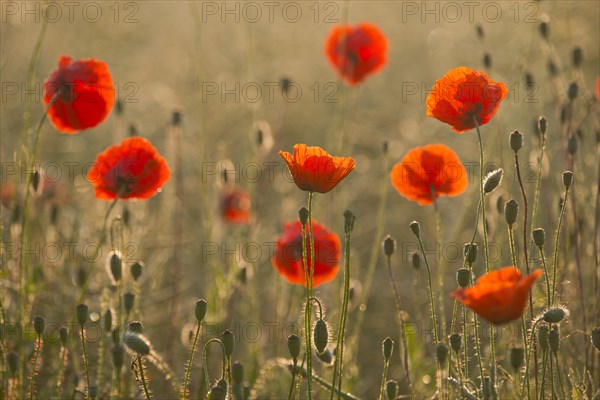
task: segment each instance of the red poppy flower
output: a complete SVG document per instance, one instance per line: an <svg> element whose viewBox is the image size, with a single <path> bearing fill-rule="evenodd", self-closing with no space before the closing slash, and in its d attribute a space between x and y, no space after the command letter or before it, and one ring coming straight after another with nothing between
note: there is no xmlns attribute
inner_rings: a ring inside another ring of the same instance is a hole
<svg viewBox="0 0 600 400"><path fill-rule="evenodd" d="M526 277L516 268L511 266L492 271L480 277L474 286L466 288L461 288L450 294L483 318L494 324L503 324L520 318L524 310L530 289L536 280L543 272L538 269Z"/></svg>
<svg viewBox="0 0 600 400"><path fill-rule="evenodd" d="M507 93L504 83L492 81L484 72L478 72L466 67L460 67L451 70L444 76L436 82L426 101L427 107L427 115L432 116L441 121L450 125L456 132L461 133L475 127L474 117L476 117L479 125L486 124L494 116Z"/></svg>
<svg viewBox="0 0 600 400"><path fill-rule="evenodd" d="M234 224L247 224L250 218L250 212L251 206L250 197L247 192L239 189L232 189L234 190L229 190L223 193L220 204L221 208L221 215L226 222Z"/></svg>
<svg viewBox="0 0 600 400"><path fill-rule="evenodd" d="M46 81L44 87L44 104L48 105L57 94L57 97L48 110L48 117L56 129L64 133L72 134L78 131L94 127L104 120L110 113L115 102L115 93L112 79L107 66L104 62L94 59L84 59L71 63L71 57L61 56L59 66Z"/></svg>
<svg viewBox="0 0 600 400"><path fill-rule="evenodd" d="M401 161L394 166L390 174L392 184L400 194L410 200L416 201L421 205L432 204L434 199L442 195L455 196L465 192L468 182L466 170L457 155L448 147L442 144L433 144L428 146L414 148L407 153Z"/></svg>
<svg viewBox="0 0 600 400"><path fill-rule="evenodd" d="M170 170L165 161L148 140L138 136L125 139L120 145L115 145L108 148L97 157L96 161L88 173L88 178L95 188L95 196L100 199L111 200L118 196L122 199L134 198L139 199L148 199L157 193L163 184L167 182L170 176Z"/></svg>
<svg viewBox="0 0 600 400"><path fill-rule="evenodd" d="M349 157L336 157L329 154L321 148L316 146L310 147L303 144L295 144L293 150L293 155L289 153L280 151L279 154L284 159L288 166L295 183L301 190L314 192L325 193L330 191L355 168L355 161Z"/></svg>
<svg viewBox="0 0 600 400"><path fill-rule="evenodd" d="M334 67L340 74L340 76L351 84L356 84L362 81L368 74L373 73L381 69L386 64L387 42L385 37L378 27L372 24L367 23L363 23L353 27L346 25L338 25L333 28L326 42L326 54Z"/></svg>
<svg viewBox="0 0 600 400"><path fill-rule="evenodd" d="M303 263L302 252L302 229L300 221L285 224L283 235L278 240L273 260L273 265L277 272L291 283L298 284L306 286L305 272ZM334 279L338 271L340 258L340 241L337 235L328 230L327 228L313 220L313 228L315 255L313 288ZM307 223L306 230L307 266L310 268L311 263L309 237L309 229Z"/></svg>

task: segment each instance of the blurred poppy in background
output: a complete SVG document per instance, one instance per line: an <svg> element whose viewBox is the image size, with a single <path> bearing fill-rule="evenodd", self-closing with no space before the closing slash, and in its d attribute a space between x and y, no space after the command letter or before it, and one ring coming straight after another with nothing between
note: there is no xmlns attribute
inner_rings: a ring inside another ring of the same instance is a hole
<svg viewBox="0 0 600 400"><path fill-rule="evenodd" d="M224 191L221 196L220 204L221 214L222 218L227 222L233 224L245 224L249 222L250 218L251 202L248 193L240 189L230 189Z"/></svg>
<svg viewBox="0 0 600 400"><path fill-rule="evenodd" d="M112 78L106 63L95 59L83 59L73 62L71 57L61 56L59 66L46 81L44 85L44 105L49 106L48 117L56 129L64 133L74 134L78 131L94 127L107 118L115 103L115 93Z"/></svg>
<svg viewBox="0 0 600 400"><path fill-rule="evenodd" d="M302 227L300 221L285 224L284 231L277 243L273 260L273 265L277 272L289 282L306 286L306 281L302 253ZM337 274L339 267L341 245L338 236L330 231L324 226L313 220L312 227L313 227L315 258L313 288L334 279ZM306 226L307 265L310 269L311 258L308 226Z"/></svg>
<svg viewBox="0 0 600 400"><path fill-rule="evenodd" d="M100 199L109 200L115 199L118 195L119 199L147 199L155 195L168 180L170 176L170 170L165 161L148 140L137 136L123 140L120 145L113 145L97 156L96 160L87 176L95 188L95 196Z"/></svg>
<svg viewBox="0 0 600 400"><path fill-rule="evenodd" d="M334 27L327 38L325 51L329 60L344 80L352 84L357 84L364 80L367 75L378 71L383 68L387 61L387 41L384 35L378 27L369 23L362 23L354 27L347 25L338 25Z"/></svg>
<svg viewBox="0 0 600 400"><path fill-rule="evenodd" d="M507 93L504 83L492 81L484 72L479 72L463 66L451 70L436 82L426 101L428 115L448 124L459 134L476 127L474 117L479 125L486 124L494 116Z"/></svg>
<svg viewBox="0 0 600 400"><path fill-rule="evenodd" d="M418 147L409 151L399 163L395 164L390 174L391 180L398 193L410 200L416 201L421 205L432 204L434 199L441 195L454 196L461 194L466 190L468 183L466 170L458 157L451 148L442 144L433 144L422 147Z"/></svg>
<svg viewBox="0 0 600 400"><path fill-rule="evenodd" d="M293 148L293 154L281 151L279 152L280 156L284 159L288 166L295 183L301 190L314 192L325 193L330 191L354 169L355 165L355 161L349 157L336 157L331 155L319 147L315 146L310 147L303 144L296 144Z"/></svg>
<svg viewBox="0 0 600 400"><path fill-rule="evenodd" d="M481 317L494 324L503 324L520 318L524 310L530 289L536 280L543 272L538 269L527 276L523 276L517 268L510 266L495 270L481 276L473 287L461 288L451 293L451 297L455 298L471 309Z"/></svg>

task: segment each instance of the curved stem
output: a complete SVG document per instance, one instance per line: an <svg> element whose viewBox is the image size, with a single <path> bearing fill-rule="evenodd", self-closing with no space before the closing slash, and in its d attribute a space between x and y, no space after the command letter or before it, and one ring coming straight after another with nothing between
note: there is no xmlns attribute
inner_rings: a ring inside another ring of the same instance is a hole
<svg viewBox="0 0 600 400"><path fill-rule="evenodd" d="M428 285L430 301L430 305L432 314L433 324L433 330L434 342L436 346L439 344L438 331L437 333L438 327L436 314L435 307L435 302L433 294L431 271L425 250L424 249L422 241L419 234L417 238L419 245L419 247L425 263L427 271L428 279Z"/></svg>
<svg viewBox="0 0 600 400"><path fill-rule="evenodd" d="M219 343L221 347L222 351L222 365L223 363L222 372L222 377L225 376L226 360L226 353L224 345L220 339L214 338L207 341L203 347L203 366L205 378L205 384L207 389L210 389L210 381L208 372L207 357L206 353L209 344L214 343Z"/></svg>

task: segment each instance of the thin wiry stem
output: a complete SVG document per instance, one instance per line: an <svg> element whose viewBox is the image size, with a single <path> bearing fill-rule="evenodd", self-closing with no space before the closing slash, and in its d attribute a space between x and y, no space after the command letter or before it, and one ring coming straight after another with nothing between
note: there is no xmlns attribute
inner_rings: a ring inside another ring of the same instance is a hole
<svg viewBox="0 0 600 400"><path fill-rule="evenodd" d="M201 328L201 322L198 322L194 337L186 370L183 386L183 399L186 400L189 392L188 384L189 385L190 376L193 364L193 360Z"/></svg>
<svg viewBox="0 0 600 400"><path fill-rule="evenodd" d="M556 299L556 294L557 272L558 254L561 229L564 217L567 204L569 191L569 187L565 187L564 200L562 205L557 228L556 232L554 248L553 263L553 273L552 296L552 304L554 304Z"/></svg>
<svg viewBox="0 0 600 400"><path fill-rule="evenodd" d="M84 363L85 374L86 384L86 399L90 398L89 397L90 380L89 373L89 365L88 360L85 343L85 336L84 327L82 324L80 327L81 340L82 344L82 348Z"/></svg>
<svg viewBox="0 0 600 400"><path fill-rule="evenodd" d="M34 385L34 380L37 370L37 363L39 356L40 351L42 344L42 340L41 335L37 335L37 339L36 344L34 351L34 355L32 365L32 370L30 375L29 396L29 400L33 400L34 390L35 390Z"/></svg>
<svg viewBox="0 0 600 400"><path fill-rule="evenodd" d="M141 380L144 393L147 400L150 400L150 395L148 387L148 383L147 383L144 371L144 366L142 360L142 356L138 356L137 358L138 366L139 370L140 368L140 378Z"/></svg>

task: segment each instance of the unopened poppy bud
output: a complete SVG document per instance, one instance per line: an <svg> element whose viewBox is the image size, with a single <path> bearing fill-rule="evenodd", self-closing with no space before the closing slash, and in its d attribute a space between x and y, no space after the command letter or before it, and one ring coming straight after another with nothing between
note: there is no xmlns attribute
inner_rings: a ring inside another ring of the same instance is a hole
<svg viewBox="0 0 600 400"><path fill-rule="evenodd" d="M559 307L554 307L545 311L543 315L543 319L545 322L552 323L558 323L562 321L568 314L568 313L565 308Z"/></svg>
<svg viewBox="0 0 600 400"><path fill-rule="evenodd" d="M243 383L244 375L244 370L243 366L240 362L236 361L232 366L231 368L232 378L233 383L239 385Z"/></svg>
<svg viewBox="0 0 600 400"><path fill-rule="evenodd" d="M573 172L569 171L565 171L562 176L563 184L566 187L564 188L568 188L572 185L573 179Z"/></svg>
<svg viewBox="0 0 600 400"><path fill-rule="evenodd" d="M139 355L144 356L150 354L150 345L148 341L142 336L138 334L134 333L127 333L124 338L124 342L127 347Z"/></svg>
<svg viewBox="0 0 600 400"><path fill-rule="evenodd" d="M76 306L76 318L80 326L83 327L87 321L88 315L88 306L84 304L80 304Z"/></svg>
<svg viewBox="0 0 600 400"><path fill-rule="evenodd" d="M553 326L548 334L548 344L550 348L550 349L553 353L557 353L559 349L560 345L560 334L557 326Z"/></svg>
<svg viewBox="0 0 600 400"><path fill-rule="evenodd" d="M234 336L232 332L228 330L225 330L221 335L221 340L224 346L226 356L230 356L233 352L234 348Z"/></svg>
<svg viewBox="0 0 600 400"><path fill-rule="evenodd" d="M469 269L465 268L461 268L457 271L456 278L457 282L460 287L463 288L467 287L469 285L471 278L471 272Z"/></svg>
<svg viewBox="0 0 600 400"><path fill-rule="evenodd" d="M124 308L127 313L129 313L133 307L135 298L135 296L132 292L128 292L123 295L123 298Z"/></svg>
<svg viewBox="0 0 600 400"><path fill-rule="evenodd" d="M299 219L302 225L306 225L308 221L308 212L307 208L303 207L299 209Z"/></svg>
<svg viewBox="0 0 600 400"><path fill-rule="evenodd" d="M228 387L228 384L226 380L224 379L220 379L217 383L216 385L221 388L226 392Z"/></svg>
<svg viewBox="0 0 600 400"><path fill-rule="evenodd" d="M143 331L143 326L141 322L139 321L132 321L128 323L128 330L131 332L136 333L140 333L140 335Z"/></svg>
<svg viewBox="0 0 600 400"><path fill-rule="evenodd" d="M393 380L389 380L386 382L386 386L385 390L386 394L386 398L389 400L394 400L396 397L398 389L398 384Z"/></svg>
<svg viewBox="0 0 600 400"><path fill-rule="evenodd" d="M515 372L519 371L522 365L523 365L524 355L524 349L520 347L510 348L509 360L510 358L510 364L511 366Z"/></svg>
<svg viewBox="0 0 600 400"><path fill-rule="evenodd" d="M512 150L516 153L522 148L523 144L523 136L517 129L510 134L509 139L509 143Z"/></svg>
<svg viewBox="0 0 600 400"><path fill-rule="evenodd" d="M463 249L463 255L465 259L470 266L474 264L476 262L478 254L478 245L475 243L465 243Z"/></svg>
<svg viewBox="0 0 600 400"><path fill-rule="evenodd" d="M572 101L576 99L578 95L579 91L577 83L573 82L569 85L567 92L568 99Z"/></svg>
<svg viewBox="0 0 600 400"><path fill-rule="evenodd" d="M285 78L281 78L279 83L283 94L287 94L288 91L293 83L290 78L284 77Z"/></svg>
<svg viewBox="0 0 600 400"><path fill-rule="evenodd" d="M131 275L136 282L142 274L143 267L143 263L139 262L136 262L131 265L130 270Z"/></svg>
<svg viewBox="0 0 600 400"><path fill-rule="evenodd" d="M121 115L123 112L124 107L123 106L123 102L120 98L116 100L115 105L115 111L116 115Z"/></svg>
<svg viewBox="0 0 600 400"><path fill-rule="evenodd" d="M381 150L384 155L386 155L388 152L389 148L389 144L388 140L385 140L381 142Z"/></svg>
<svg viewBox="0 0 600 400"><path fill-rule="evenodd" d="M477 36L481 39L483 39L485 35L484 36L484 31L482 26L479 24L477 25L476 26L476 30Z"/></svg>
<svg viewBox="0 0 600 400"><path fill-rule="evenodd" d="M15 376L16 373L18 368L18 355L14 352L9 352L7 355L7 363L12 376Z"/></svg>
<svg viewBox="0 0 600 400"><path fill-rule="evenodd" d="M539 31L542 38L547 39L549 38L549 19L547 15L543 15L539 27Z"/></svg>
<svg viewBox="0 0 600 400"><path fill-rule="evenodd" d="M462 345L462 339L460 334L456 333L453 333L449 338L450 345L452 350L457 353L460 352Z"/></svg>
<svg viewBox="0 0 600 400"><path fill-rule="evenodd" d="M288 350L291 356L296 361L298 357L300 352L301 342L300 344L300 339L297 335L293 334L292 334L287 337L288 346Z"/></svg>
<svg viewBox="0 0 600 400"><path fill-rule="evenodd" d="M412 255L412 265L414 269L419 269L421 265L421 259L420 255L418 251L415 251Z"/></svg>
<svg viewBox="0 0 600 400"><path fill-rule="evenodd" d="M117 344L120 343L121 338L120 337L120 330L118 325L111 333L113 344Z"/></svg>
<svg viewBox="0 0 600 400"><path fill-rule="evenodd" d="M570 155L574 155L577 152L578 148L578 141L576 136L572 136L567 139L567 150Z"/></svg>
<svg viewBox="0 0 600 400"><path fill-rule="evenodd" d="M98 390L97 386L93 385L90 385L88 390L88 394L91 399L95 399L97 397L98 391Z"/></svg>
<svg viewBox="0 0 600 400"><path fill-rule="evenodd" d="M112 328L112 313L111 309L107 309L105 312L103 320L104 324L104 329L106 333L110 332Z"/></svg>
<svg viewBox="0 0 600 400"><path fill-rule="evenodd" d="M447 358L448 352L448 348L445 344L441 343L437 345L436 350L436 357L437 361L441 364L444 364Z"/></svg>
<svg viewBox="0 0 600 400"><path fill-rule="evenodd" d="M345 210L343 214L344 216L344 227L345 233L349 233L353 230L356 217L354 215L350 210Z"/></svg>
<svg viewBox="0 0 600 400"><path fill-rule="evenodd" d="M203 299L201 299L196 302L194 311L196 320L199 324L204 320L207 310L207 302Z"/></svg>
<svg viewBox="0 0 600 400"><path fill-rule="evenodd" d="M31 180L32 187L34 192L37 192L39 187L40 181L40 175L39 171L35 170L32 174L32 182Z"/></svg>
<svg viewBox="0 0 600 400"><path fill-rule="evenodd" d="M313 333L314 343L316 349L318 353L323 353L328 343L329 335L328 328L326 322L322 319L320 319L316 322Z"/></svg>
<svg viewBox="0 0 600 400"><path fill-rule="evenodd" d="M409 224L411 230L416 237L420 237L420 224L416 221L414 221Z"/></svg>
<svg viewBox="0 0 600 400"><path fill-rule="evenodd" d="M45 325L45 321L44 318L37 316L39 317L35 317L33 322L34 324L34 329L39 338L41 336L44 330Z"/></svg>
<svg viewBox="0 0 600 400"><path fill-rule="evenodd" d="M491 56L488 52L484 53L483 60L484 67L489 69L490 67L491 69L492 61Z"/></svg>
<svg viewBox="0 0 600 400"><path fill-rule="evenodd" d="M600 327L597 327L593 329L591 333L591 340L594 347L598 350L600 350Z"/></svg>
<svg viewBox="0 0 600 400"><path fill-rule="evenodd" d="M225 390L221 387L217 385L211 388L208 398L210 400L225 400L226 398L226 390Z"/></svg>
<svg viewBox="0 0 600 400"><path fill-rule="evenodd" d="M61 327L59 331L60 338L62 346L65 347L68 343L68 332L66 328L65 327Z"/></svg>
<svg viewBox="0 0 600 400"><path fill-rule="evenodd" d="M519 206L517 201L513 199L512 199L505 203L504 213L505 219L508 225L511 226L516 222L518 216L519 210Z"/></svg>
<svg viewBox="0 0 600 400"><path fill-rule="evenodd" d="M537 228L533 230L532 235L535 245L540 248L544 245L545 241L545 232L543 228Z"/></svg>
<svg viewBox="0 0 600 400"><path fill-rule="evenodd" d="M324 349L326 350L322 353L317 353L317 356L320 361L328 365L330 365L333 361L333 356L332 352L328 349Z"/></svg>
<svg viewBox="0 0 600 400"><path fill-rule="evenodd" d="M545 117L544 116L540 116L538 120L538 128L541 134L545 136L545 135L547 131L547 121Z"/></svg>
<svg viewBox="0 0 600 400"><path fill-rule="evenodd" d="M546 351L548 348L548 334L549 330L547 325L543 325L538 329L537 336L538 342L543 351Z"/></svg>
<svg viewBox="0 0 600 400"><path fill-rule="evenodd" d="M387 337L382 343L382 347L383 355L386 360L390 358L393 352L394 346L394 341L389 337Z"/></svg>
<svg viewBox="0 0 600 400"><path fill-rule="evenodd" d="M484 193L489 194L495 190L500 184L502 180L503 174L503 169L500 168L490 172L484 178Z"/></svg>
<svg viewBox="0 0 600 400"><path fill-rule="evenodd" d="M112 252L112 253L109 259L109 266L111 274L115 282L117 282L121 279L122 273L122 261L120 255L116 252Z"/></svg>
<svg viewBox="0 0 600 400"><path fill-rule="evenodd" d="M577 68L578 67L580 67L583 61L583 52L581 48L582 47L575 47L573 50L572 54L572 58L573 66Z"/></svg>
<svg viewBox="0 0 600 400"><path fill-rule="evenodd" d="M182 115L181 111L177 110L173 112L172 117L172 125L175 126L179 126L181 123L182 119Z"/></svg>
<svg viewBox="0 0 600 400"><path fill-rule="evenodd" d="M388 257L392 256L395 250L396 246L396 241L389 235L387 235L383 242L383 246L384 254Z"/></svg>

